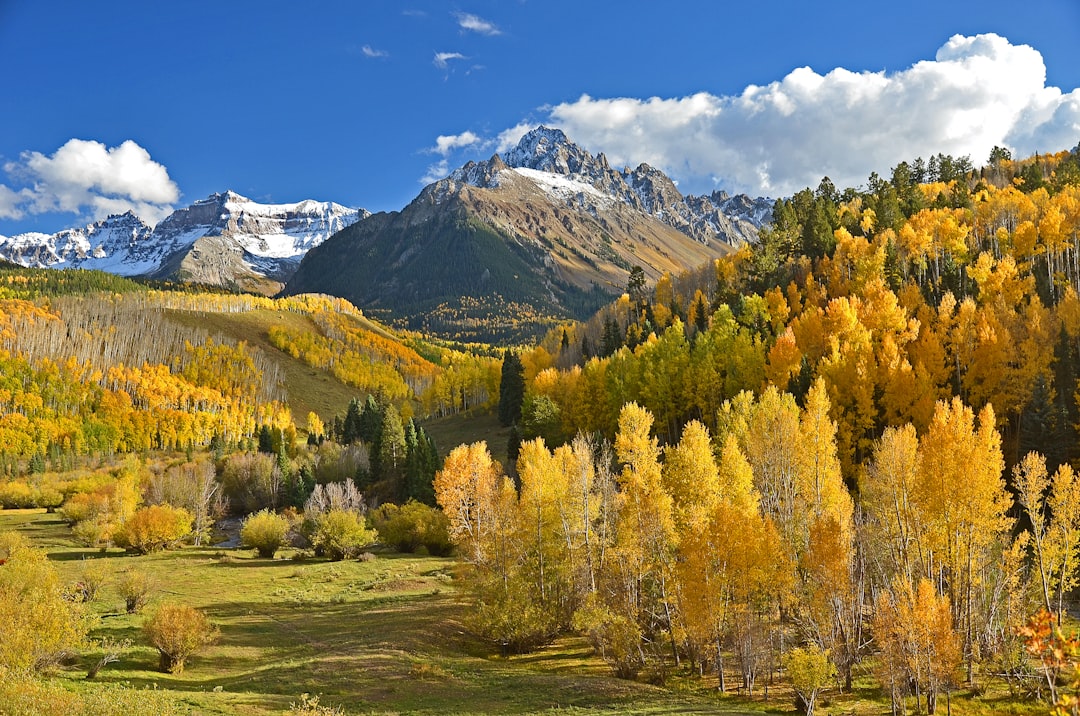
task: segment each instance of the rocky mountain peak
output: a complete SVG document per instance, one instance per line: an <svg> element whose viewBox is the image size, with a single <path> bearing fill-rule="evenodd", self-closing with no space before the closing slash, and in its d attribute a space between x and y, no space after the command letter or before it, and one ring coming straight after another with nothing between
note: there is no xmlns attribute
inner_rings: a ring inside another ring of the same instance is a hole
<svg viewBox="0 0 1080 716"><path fill-rule="evenodd" d="M569 140L562 130L549 128L542 125L525 134L515 147L503 153L500 158L510 167L531 169L569 176L582 176L594 178L601 174L606 167L606 159L601 163L586 150Z"/></svg>

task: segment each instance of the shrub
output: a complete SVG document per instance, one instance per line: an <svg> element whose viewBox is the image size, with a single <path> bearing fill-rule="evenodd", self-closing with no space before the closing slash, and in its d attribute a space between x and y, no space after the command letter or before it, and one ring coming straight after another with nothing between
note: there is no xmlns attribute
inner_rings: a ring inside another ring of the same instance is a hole
<svg viewBox="0 0 1080 716"><path fill-rule="evenodd" d="M95 601L103 586L108 582L108 572L101 561L95 560L84 560L79 569L76 581L66 586L64 590L64 595L68 600L84 603Z"/></svg>
<svg viewBox="0 0 1080 716"><path fill-rule="evenodd" d="M533 585L520 575L511 575L508 580L493 578L478 586L478 609L472 620L475 631L486 639L499 646L504 654L525 653L551 642L558 632L557 620L553 611L541 603Z"/></svg>
<svg viewBox="0 0 1080 716"><path fill-rule="evenodd" d="M633 679L644 665L641 647L642 634L638 625L631 619L624 615L613 613L593 595L589 595L582 607L575 614L573 620L574 629L585 634L595 650L609 665L618 678Z"/></svg>
<svg viewBox="0 0 1080 716"><path fill-rule="evenodd" d="M117 580L117 590L124 600L127 613L135 613L141 610L149 600L152 594L156 589L156 582L151 576L141 570L133 568L123 571Z"/></svg>
<svg viewBox="0 0 1080 716"><path fill-rule="evenodd" d="M357 512L334 509L318 516L315 521L314 535L312 540L317 552L334 560L350 559L358 556L364 548L376 542L377 532L366 528L363 518Z"/></svg>
<svg viewBox="0 0 1080 716"><path fill-rule="evenodd" d="M442 511L415 501L410 501L400 507L391 503L384 504L371 513L371 525L376 529L382 542L394 546L399 552L414 552L422 546L431 554L445 556L451 551L452 545L448 532L448 520Z"/></svg>
<svg viewBox="0 0 1080 716"><path fill-rule="evenodd" d="M188 658L215 640L219 633L206 616L189 605L166 603L161 605L155 614L144 622L143 629L151 644L158 649L160 656L160 670L175 674L181 673Z"/></svg>
<svg viewBox="0 0 1080 716"><path fill-rule="evenodd" d="M23 481L10 481L6 482L0 482L0 507L7 509L13 509L30 508L36 506L35 492L31 486Z"/></svg>
<svg viewBox="0 0 1080 716"><path fill-rule="evenodd" d="M18 534L0 532L0 559L4 562L0 569L0 672L28 673L55 663L65 654L81 645L87 630L80 604L63 599L59 576L42 551L29 547Z"/></svg>
<svg viewBox="0 0 1080 716"><path fill-rule="evenodd" d="M169 505L152 505L138 510L114 533L113 538L118 546L143 554L174 546L191 533L193 517L186 509L173 507Z"/></svg>
<svg viewBox="0 0 1080 716"><path fill-rule="evenodd" d="M77 692L70 691L58 680L37 678L29 674L0 671L0 703L4 714L77 714L81 716L102 716L120 714L127 716L177 716L190 713L177 699L166 692L114 684L97 684L93 689Z"/></svg>
<svg viewBox="0 0 1080 716"><path fill-rule="evenodd" d="M291 524L285 516L276 514L267 509L249 516L244 520L240 535L241 543L244 547L256 549L261 558L273 558L274 554L284 543Z"/></svg>
<svg viewBox="0 0 1080 716"><path fill-rule="evenodd" d="M818 695L832 680L836 673L835 668L829 658L829 654L815 645L804 648L796 648L790 651L785 660L787 671L803 711L809 716L813 716Z"/></svg>
<svg viewBox="0 0 1080 716"><path fill-rule="evenodd" d="M112 541L113 528L112 524L99 518L93 518L76 522L72 528L73 537L81 544L88 547L98 547L104 552Z"/></svg>
<svg viewBox="0 0 1080 716"><path fill-rule="evenodd" d="M290 716L343 716L344 712L340 707L335 707L320 704L320 700L319 696L311 696L305 693L301 695L301 699L299 703L291 703L289 712Z"/></svg>

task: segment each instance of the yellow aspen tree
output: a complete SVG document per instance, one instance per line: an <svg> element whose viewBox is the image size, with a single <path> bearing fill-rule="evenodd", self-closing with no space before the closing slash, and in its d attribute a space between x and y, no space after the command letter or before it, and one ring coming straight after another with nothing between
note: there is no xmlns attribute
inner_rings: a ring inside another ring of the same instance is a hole
<svg viewBox="0 0 1080 716"><path fill-rule="evenodd" d="M1034 567L1038 571L1045 610L1051 611L1051 567L1048 553L1048 528L1045 509L1046 495L1049 485L1045 458L1038 453L1030 452L1013 469L1013 482L1017 495L1017 500L1024 509L1030 521L1030 528L1028 532L1034 554Z"/></svg>
<svg viewBox="0 0 1080 716"><path fill-rule="evenodd" d="M712 453L712 444L708 429L697 420L688 422L684 428L680 442L665 449L665 460L662 472L663 486L672 499L675 532L680 535L700 528L713 506L720 497L719 474Z"/></svg>
<svg viewBox="0 0 1080 716"><path fill-rule="evenodd" d="M921 462L915 495L919 510L926 520L929 546L934 552L927 564L927 574L949 598L964 635L964 652L969 682L973 677L976 634L993 611L992 606L976 616L976 591L981 585L984 572L993 568L999 560L993 549L1007 541L1009 523L1006 514L1012 503L1001 476L1004 467L1000 440L992 407L988 405L980 412L977 427L973 411L957 397L950 403L940 402L930 426L920 443Z"/></svg>
<svg viewBox="0 0 1080 716"><path fill-rule="evenodd" d="M753 469L754 486L760 496L762 512L774 520L786 544L797 550L806 540L799 537L805 533L806 515L797 512L800 435L799 410L791 394L781 393L773 386L768 386L755 402L749 394L734 400L718 419L723 424L743 411L745 428L738 432L744 453Z"/></svg>
<svg viewBox="0 0 1080 716"><path fill-rule="evenodd" d="M886 429L877 444L861 485L862 505L866 515L869 557L876 566L876 570L886 581L899 573L910 581L919 572L925 573L923 552L924 526L915 497L915 493L919 470L919 444L915 429L910 423L900 427Z"/></svg>
<svg viewBox="0 0 1080 716"><path fill-rule="evenodd" d="M1052 477L1052 486L1047 501L1052 517L1049 527L1050 559L1052 570L1052 584L1056 590L1056 612L1060 621L1064 608L1064 594L1070 591L1077 586L1077 553L1080 548L1080 480L1070 465L1062 464Z"/></svg>
<svg viewBox="0 0 1080 716"><path fill-rule="evenodd" d="M673 627L672 605L668 592L668 582L676 536L672 514L673 510L672 498L663 488L661 469L658 459L660 452L656 438L652 436L653 415L635 403L630 403L622 408L614 447L617 459L624 466L617 481L620 487L616 544L616 552L632 582L627 584L629 600L627 604L635 618L659 619L670 632Z"/></svg>
<svg viewBox="0 0 1080 716"><path fill-rule="evenodd" d="M837 425L828 414L831 406L824 379L818 377L807 394L805 408L800 419L797 484L796 489L807 514L817 519L834 519L843 532L850 532L853 504L842 478L840 462L837 456Z"/></svg>
<svg viewBox="0 0 1080 716"><path fill-rule="evenodd" d="M917 705L925 693L927 710L930 715L936 713L938 693L951 684L955 672L961 661L960 642L954 630L951 606L947 597L938 594L930 581L922 578L915 589L905 580L894 581L890 590L882 590L876 602L872 626L880 653L877 677L891 692L895 714L909 683L915 686Z"/></svg>
<svg viewBox="0 0 1080 716"><path fill-rule="evenodd" d="M436 500L449 520L450 537L460 549L466 560L477 565L486 565L492 558L493 538L497 529L498 506L505 483L509 482L491 456L484 441L466 445L462 445L452 450L445 460L443 468L435 475L434 486Z"/></svg>
<svg viewBox="0 0 1080 716"><path fill-rule="evenodd" d="M719 500L748 515L760 515L760 498L754 486L753 469L744 454L735 435L729 434L722 440L717 471Z"/></svg>
<svg viewBox="0 0 1080 716"><path fill-rule="evenodd" d="M601 516L601 511L614 494L603 495L603 478L599 479L594 461L594 446L585 435L579 433L570 445L560 446L554 453L556 468L565 475L566 492L557 505L561 536L569 561L569 568L575 591L574 598L578 599L585 594L596 590L596 573L598 566L598 553L601 548L601 533L595 524Z"/></svg>

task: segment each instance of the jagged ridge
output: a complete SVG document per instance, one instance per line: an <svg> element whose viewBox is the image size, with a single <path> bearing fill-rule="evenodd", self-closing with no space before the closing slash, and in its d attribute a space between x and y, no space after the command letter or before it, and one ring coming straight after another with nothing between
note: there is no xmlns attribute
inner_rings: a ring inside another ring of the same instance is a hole
<svg viewBox="0 0 1080 716"><path fill-rule="evenodd" d="M363 209L352 209L335 203L307 200L293 204L260 204L228 190L173 212L153 228L130 212L111 216L81 228L67 229L55 234L31 233L0 239L0 257L26 267L95 269L126 276L148 276L158 278L180 278L213 285L248 288L273 292L294 272L304 254L332 234L371 214Z"/></svg>

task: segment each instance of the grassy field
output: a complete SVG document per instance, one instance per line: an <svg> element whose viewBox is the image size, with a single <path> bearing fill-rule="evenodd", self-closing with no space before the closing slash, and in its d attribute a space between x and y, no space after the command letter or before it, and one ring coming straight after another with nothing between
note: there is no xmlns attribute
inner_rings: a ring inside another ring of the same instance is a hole
<svg viewBox="0 0 1080 716"><path fill-rule="evenodd" d="M104 668L97 680L165 690L196 713L257 715L285 711L305 693L321 696L322 703L343 707L347 713L396 714L494 713L517 714L553 712L655 714L698 713L739 714L759 713L770 705L786 712L786 704L744 703L684 685L669 689L615 679L582 639L565 639L535 654L503 658L475 639L464 625L467 613L453 580L454 561L450 559L382 553L372 560L331 563L321 560L257 559L251 551L199 548L135 557L113 550L104 555L75 546L61 518L36 510L0 510L0 530L16 529L45 549L65 578L74 581L85 559L104 561L113 575L134 565L154 575L159 587L155 601L174 600L203 609L222 631L217 643L192 659L180 676L157 672L157 651L146 645L139 628L145 616L124 614L122 600L110 585L92 606L99 618L91 636L132 640L119 661ZM72 689L95 688L83 678L92 653L56 676Z"/></svg>
<svg viewBox="0 0 1080 716"><path fill-rule="evenodd" d="M348 714L729 714L796 713L790 690L776 686L767 701L760 692L752 699L716 693L714 679L698 679L682 673L672 674L664 687L616 679L583 639L569 636L533 654L503 658L468 632L465 599L455 586L453 559L379 552L371 561L328 562L320 559L296 560L289 551L272 560L256 558L250 550L187 547L183 550L136 557L114 550L104 554L76 546L64 521L41 510L0 510L0 531L15 529L46 550L65 579L74 582L85 560L100 560L113 575L135 566L155 576L159 588L146 613L166 599L204 609L221 631L218 642L190 660L182 675L157 672L157 652L146 644L140 628L145 615L126 615L120 595L109 585L91 606L97 618L91 637L131 641L118 662L105 667L97 680L161 690L196 713L258 715L287 711L304 694L319 695L322 703L343 708ZM1045 707L1029 702L1011 702L1000 684L977 696L965 691L955 693L948 706L956 716L1047 713ZM817 714L859 716L890 713L868 674L861 675L853 694L826 694ZM70 689L95 689L83 676L96 654L92 650L53 677ZM947 713L944 696L938 713Z"/></svg>

